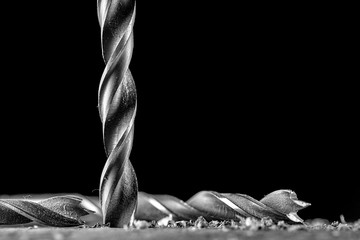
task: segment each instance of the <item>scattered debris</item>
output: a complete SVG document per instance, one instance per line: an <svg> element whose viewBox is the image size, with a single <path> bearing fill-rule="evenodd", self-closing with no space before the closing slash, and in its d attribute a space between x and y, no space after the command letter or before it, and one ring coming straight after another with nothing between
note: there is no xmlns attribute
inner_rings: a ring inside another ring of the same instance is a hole
<svg viewBox="0 0 360 240"><path fill-rule="evenodd" d="M242 218L236 221L234 220L225 220L221 221L217 220L207 221L204 217L200 217L195 220L191 220L187 221L183 220L179 221L174 221L172 217L170 216L157 221L135 220L132 226L124 226L124 229L131 230L137 229L176 228L185 228L190 230L209 229L217 229L225 231L236 230L242 230L251 232L263 230L266 231L274 230L297 231L310 231L315 230L332 231L335 237L339 231L360 231L360 219L354 222L345 222L344 217L340 217L340 221L335 221L331 223L327 219L317 218L305 221L304 224L289 224L282 221L274 222L271 218L267 217L260 219L250 218L252 217ZM110 228L109 224L104 224L98 223L92 226L82 225L81 228Z"/></svg>
<svg viewBox="0 0 360 240"><path fill-rule="evenodd" d="M353 223L343 223L342 218L340 222L336 221L331 223L327 220L319 218L307 221L303 224L288 224L283 221L275 222L270 218L255 219L250 217L237 220L239 221L231 220L226 220L220 221L216 220L208 221L202 216L195 220L183 221L174 221L170 216L157 221L153 221L135 220L132 226L124 227L129 230L138 229L163 228L187 228L191 230L204 229L218 229L226 231L233 230L255 231L264 230L266 231L271 230L302 231L320 230L331 231L346 231L344 230L356 231L360 231L360 219ZM109 225L97 224L91 227L93 228L106 227Z"/></svg>

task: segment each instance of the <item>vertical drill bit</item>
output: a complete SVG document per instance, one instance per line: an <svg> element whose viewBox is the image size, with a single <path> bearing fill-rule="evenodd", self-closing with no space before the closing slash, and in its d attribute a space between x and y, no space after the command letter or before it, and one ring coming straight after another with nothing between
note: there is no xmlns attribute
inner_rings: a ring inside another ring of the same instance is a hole
<svg viewBox="0 0 360 240"><path fill-rule="evenodd" d="M133 222L137 201L137 195L138 189L136 175L129 158L132 146L134 130L134 121L136 112L137 100L135 84L129 68L133 47L133 28L135 17L135 0L97 0L98 19L101 29L101 41L103 58L106 65L100 81L98 96L98 107L103 129L103 139L107 160L101 175L100 190L100 203L102 208L103 218L103 223L108 224L112 227L122 227Z"/></svg>

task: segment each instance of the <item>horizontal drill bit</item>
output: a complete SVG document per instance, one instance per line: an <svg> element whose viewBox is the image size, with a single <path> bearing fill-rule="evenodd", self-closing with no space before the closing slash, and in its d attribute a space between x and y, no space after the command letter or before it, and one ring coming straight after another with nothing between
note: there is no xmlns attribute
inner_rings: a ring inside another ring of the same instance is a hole
<svg viewBox="0 0 360 240"><path fill-rule="evenodd" d="M154 195L141 192L139 194L137 211L135 215L136 219L149 221L162 219L169 216L174 220L195 220L201 216L208 220L238 220L242 218L251 217L259 219L267 217L276 222L281 221L289 223L303 223L303 220L297 215L297 211L311 205L297 199L297 195L292 190L278 190L267 195L259 201L247 195L241 194L225 193L227 194L210 191L202 191L196 194L185 202L173 196L167 195Z"/></svg>
<svg viewBox="0 0 360 240"><path fill-rule="evenodd" d="M0 199L0 225L16 225L32 223L42 225L60 227L69 227L81 225L85 223L79 218L93 212L92 210L88 209L81 205L83 199L76 196L57 196L55 197L47 198L39 201L35 201L26 199Z"/></svg>

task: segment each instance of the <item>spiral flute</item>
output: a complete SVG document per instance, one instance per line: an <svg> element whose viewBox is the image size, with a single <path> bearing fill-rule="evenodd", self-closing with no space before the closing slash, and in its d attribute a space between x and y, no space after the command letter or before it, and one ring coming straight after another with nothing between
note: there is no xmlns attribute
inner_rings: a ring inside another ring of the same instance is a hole
<svg viewBox="0 0 360 240"><path fill-rule="evenodd" d="M268 217L275 221L284 221L288 223L303 223L303 221L297 214L298 211L310 205L310 204L297 199L297 195L292 190L278 190L267 195L259 201L249 196L242 194L233 194L229 193L223 194L212 191L202 191L196 194L185 202L175 197L168 195L151 195L140 191L137 211L135 217L136 219L149 221L162 219L166 217L170 217L174 220L194 220L201 216L208 220L238 220L242 218L251 217L259 219Z"/></svg>
<svg viewBox="0 0 360 240"><path fill-rule="evenodd" d="M100 81L98 96L98 106L103 128L103 140L107 157L107 161L102 172L100 187L100 203L102 208L103 218L103 223L108 224L112 227L122 227L132 222L137 202L137 181L135 173L129 158L132 146L134 130L134 120L136 112L136 104L137 100L136 93L135 84L129 68L133 47L133 26L135 18L135 0L97 0L98 18L101 29L101 35L102 53L106 66Z"/></svg>

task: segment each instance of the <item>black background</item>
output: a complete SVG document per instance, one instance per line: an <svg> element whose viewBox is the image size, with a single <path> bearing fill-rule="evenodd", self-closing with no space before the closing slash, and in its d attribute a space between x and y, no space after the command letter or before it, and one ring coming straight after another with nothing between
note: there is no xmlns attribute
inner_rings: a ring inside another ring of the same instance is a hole
<svg viewBox="0 0 360 240"><path fill-rule="evenodd" d="M140 190L150 193L168 193L185 200L200 190L244 193L259 199L269 192L279 189L293 189L300 199L312 203L311 207L300 212L302 218L325 218L334 221L343 213L347 221L360 218L358 162L358 89L356 85L355 65L351 60L352 51L346 27L353 17L337 6L235 5L208 1L204 4L182 3L175 1L138 1L134 31L135 41L132 61L130 67L138 90L138 108L135 124L135 136L131 159L137 174ZM95 1L73 2L22 3L9 7L10 16L3 21L2 44L2 76L1 95L2 101L0 194L22 194L76 192L86 195L97 195L101 171L106 159L102 141L101 125L97 108L97 91L102 72L105 66L101 56L100 29L97 19Z"/></svg>

